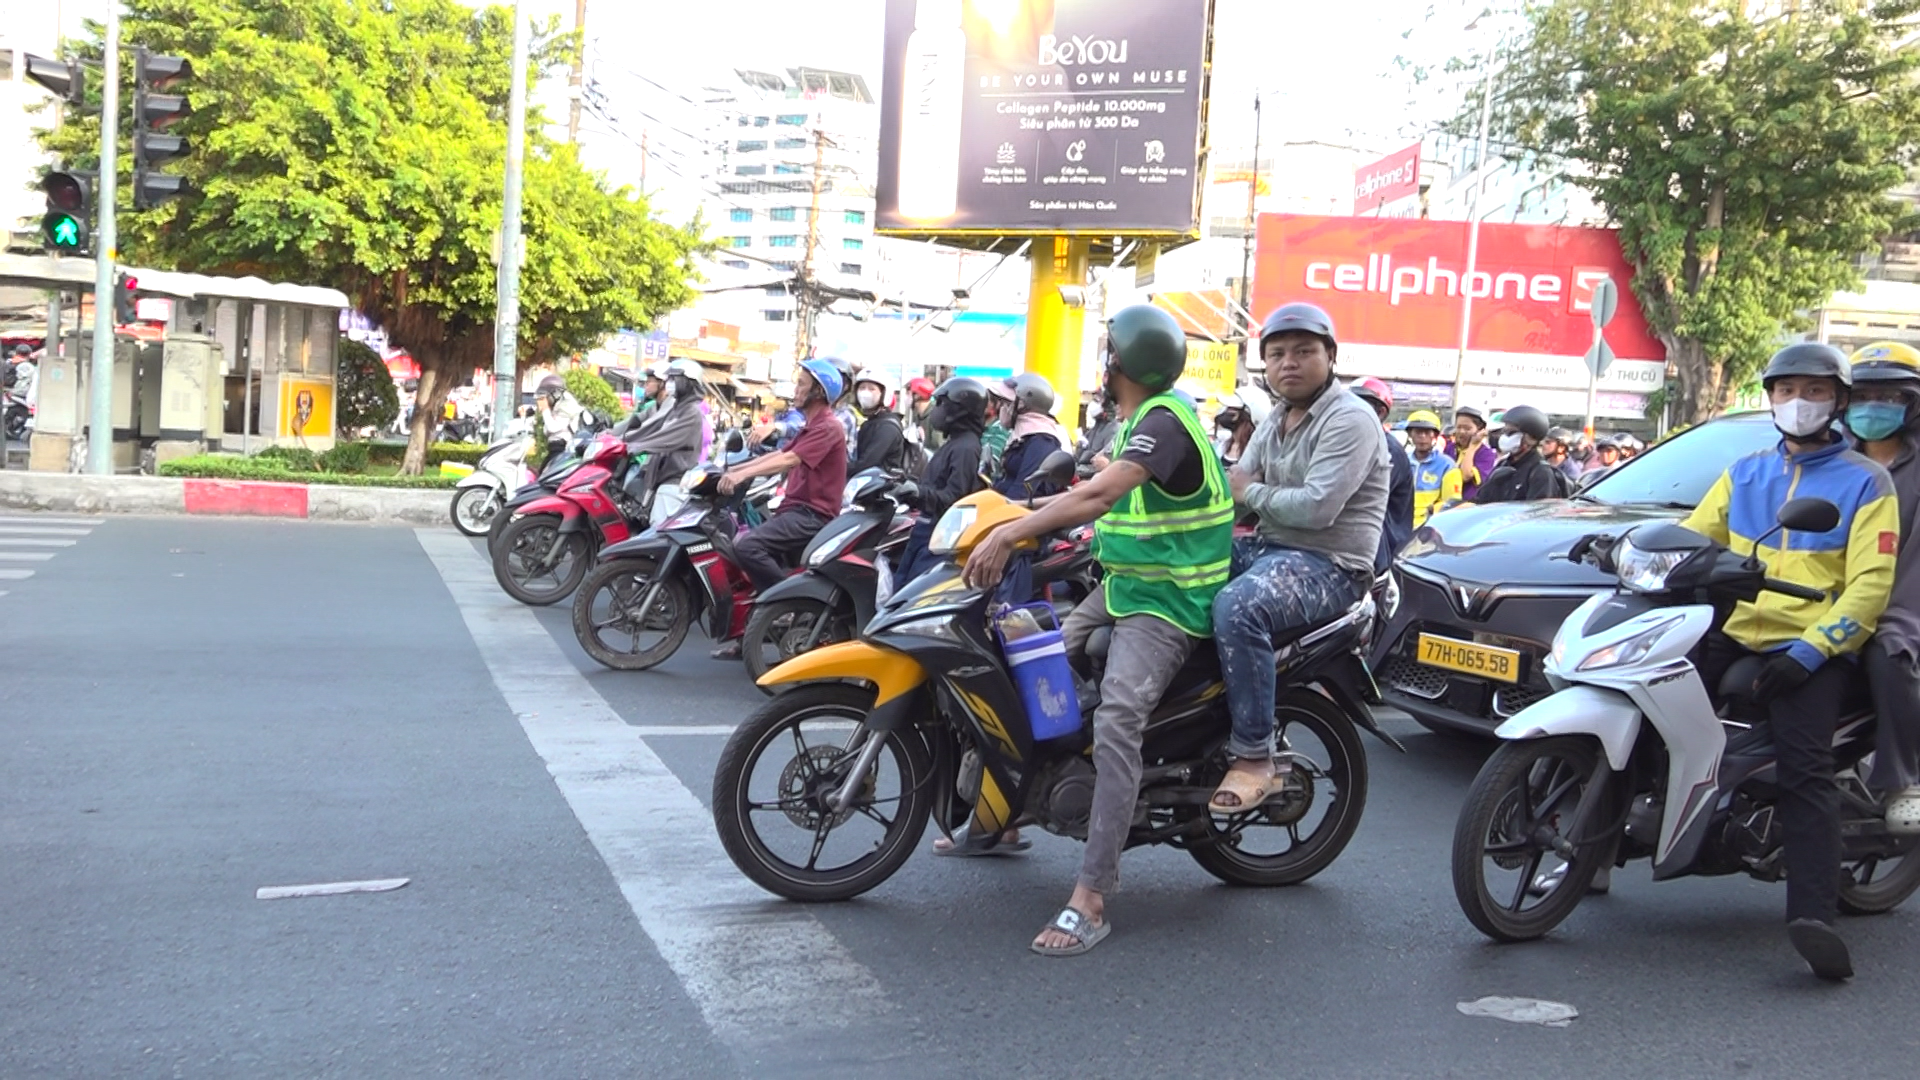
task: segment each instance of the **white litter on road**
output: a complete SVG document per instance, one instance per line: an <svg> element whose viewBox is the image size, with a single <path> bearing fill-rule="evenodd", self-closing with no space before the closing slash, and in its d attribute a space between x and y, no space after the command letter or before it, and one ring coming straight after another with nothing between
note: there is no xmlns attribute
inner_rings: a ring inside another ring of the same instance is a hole
<svg viewBox="0 0 1920 1080"><path fill-rule="evenodd" d="M1538 999L1495 996L1487 996L1474 1001L1457 1003L1456 1009L1463 1015L1494 1018L1515 1023L1527 1023L1559 1028L1566 1027L1580 1014L1576 1008L1568 1004Z"/></svg>
<svg viewBox="0 0 1920 1080"><path fill-rule="evenodd" d="M915 1052L914 1021L899 1014L874 976L804 907L775 899L749 882L725 856L709 811L577 670L531 611L502 593L488 563L465 538L445 529L418 529L416 538L439 571L499 691L647 933L715 1034L753 1075L773 1059L794 1060L796 1040L816 1046L819 1056L809 1066L823 1076L906 1075L904 1059ZM660 726L653 733L688 731Z"/></svg>
<svg viewBox="0 0 1920 1080"><path fill-rule="evenodd" d="M285 886L263 887L256 890L256 899L269 900L286 898L384 892L396 890L408 884L410 879L406 878L386 879Z"/></svg>

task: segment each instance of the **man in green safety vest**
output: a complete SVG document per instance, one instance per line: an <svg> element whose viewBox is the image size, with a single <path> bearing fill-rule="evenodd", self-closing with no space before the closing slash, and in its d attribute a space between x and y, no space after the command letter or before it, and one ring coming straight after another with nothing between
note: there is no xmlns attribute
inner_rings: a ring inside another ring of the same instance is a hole
<svg viewBox="0 0 1920 1080"><path fill-rule="evenodd" d="M1083 675L1088 674L1087 645L1096 628L1112 627L1106 670L1093 720L1095 784L1088 838L1078 879L1066 906L1032 943L1033 951L1056 957L1084 953L1107 935L1103 898L1117 886L1119 857L1132 823L1142 772L1142 744L1147 719L1198 640L1211 637L1213 597L1227 582L1232 550L1233 504L1225 472L1191 406L1169 391L1185 367L1185 334L1170 314L1149 304L1119 310L1108 323L1107 387L1122 419L1114 459L1094 478L1046 501L1039 511L997 529L978 544L966 563L965 578L975 588L997 585L1017 542L1096 521L1096 554L1106 571L1105 583L1076 608L1063 627L1068 658Z"/></svg>

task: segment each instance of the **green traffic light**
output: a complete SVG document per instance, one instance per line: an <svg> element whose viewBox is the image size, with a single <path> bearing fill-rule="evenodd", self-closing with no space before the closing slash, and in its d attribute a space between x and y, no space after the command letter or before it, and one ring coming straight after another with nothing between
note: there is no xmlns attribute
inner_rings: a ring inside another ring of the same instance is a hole
<svg viewBox="0 0 1920 1080"><path fill-rule="evenodd" d="M46 215L43 221L43 233L48 244L56 250L65 251L76 251L84 247L85 231L80 219L71 214L54 212Z"/></svg>

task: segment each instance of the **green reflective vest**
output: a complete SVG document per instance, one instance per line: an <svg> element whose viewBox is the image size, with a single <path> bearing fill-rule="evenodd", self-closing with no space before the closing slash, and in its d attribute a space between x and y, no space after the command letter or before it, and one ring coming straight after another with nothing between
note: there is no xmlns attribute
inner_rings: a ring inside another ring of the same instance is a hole
<svg viewBox="0 0 1920 1080"><path fill-rule="evenodd" d="M1095 524L1095 552L1107 575L1104 584L1106 606L1114 617L1147 613L1166 620L1193 637L1211 637L1213 597L1228 580L1232 543L1233 505L1225 473L1192 408L1169 394L1151 397L1120 428L1114 446L1125 448L1139 419L1155 408L1166 408L1182 421L1203 461L1206 482L1193 494L1177 498L1151 480L1134 490Z"/></svg>

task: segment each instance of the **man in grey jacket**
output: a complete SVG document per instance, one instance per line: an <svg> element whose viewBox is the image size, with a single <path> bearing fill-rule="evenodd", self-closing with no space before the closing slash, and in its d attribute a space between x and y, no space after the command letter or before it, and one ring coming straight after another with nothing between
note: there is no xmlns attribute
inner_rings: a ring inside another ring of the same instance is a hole
<svg viewBox="0 0 1920 1080"><path fill-rule="evenodd" d="M1275 651L1308 628L1338 617L1370 588L1388 498L1390 461L1376 412L1333 377L1338 345L1330 316L1316 305L1292 302L1275 310L1262 325L1261 346L1269 386L1281 403L1256 429L1242 456L1228 475L1235 502L1258 517L1257 535L1235 542L1231 581L1214 599L1214 632L1227 688L1233 731L1227 748L1234 761L1209 805L1216 813L1242 812L1258 805L1285 781L1286 764L1275 762Z"/></svg>
<svg viewBox="0 0 1920 1080"><path fill-rule="evenodd" d="M1894 586L1887 605L1862 656L1877 711L1877 744L1868 786L1885 797L1888 831L1904 835L1920 834L1920 536L1915 536L1916 508L1920 503L1920 352L1902 343L1882 342L1862 347L1852 358L1854 384L1845 417L1860 451L1886 468L1893 479L1900 520Z"/></svg>

